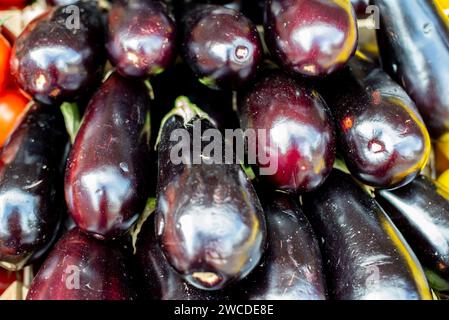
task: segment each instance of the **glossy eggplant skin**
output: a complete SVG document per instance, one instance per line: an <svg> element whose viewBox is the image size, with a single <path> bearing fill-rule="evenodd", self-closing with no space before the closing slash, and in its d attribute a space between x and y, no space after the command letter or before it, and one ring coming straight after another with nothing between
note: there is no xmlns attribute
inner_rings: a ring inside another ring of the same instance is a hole
<svg viewBox="0 0 449 320"><path fill-rule="evenodd" d="M210 5L198 5L184 16L183 22L182 49L183 58L197 76L200 82L214 89L222 89L237 88L250 80L255 75L263 53L262 45L255 25L241 13L232 9L220 6Z"/></svg>
<svg viewBox="0 0 449 320"><path fill-rule="evenodd" d="M269 51L279 64L283 66L286 70L308 76L323 76L329 74L345 65L356 49L357 43L357 23L355 13L350 1L330 0L267 0L265 10L265 38Z"/></svg>
<svg viewBox="0 0 449 320"><path fill-rule="evenodd" d="M331 173L325 184L315 192L303 196L304 211L308 217L319 239L326 267L330 299L345 300L371 300L375 299L392 300L433 299L423 271L416 257L389 218L376 202L355 183L350 176L336 170Z"/></svg>
<svg viewBox="0 0 449 320"><path fill-rule="evenodd" d="M127 261L129 257L119 246L98 240L83 233L76 228L71 230L59 240L33 280L26 300L137 300L137 295L134 276L131 272Z"/></svg>
<svg viewBox="0 0 449 320"><path fill-rule="evenodd" d="M258 132L256 142L258 148L256 161L260 167L271 167L275 169L274 174L262 175L263 178L277 188L288 192L297 193L310 191L320 186L331 171L335 159L336 137L332 117L326 104L317 91L307 84L302 83L283 73L274 73L258 81L245 93L241 94L238 105L238 111L242 129L254 129ZM259 139L264 132L259 130L266 130L266 139ZM265 159L261 160L262 154Z"/></svg>
<svg viewBox="0 0 449 320"><path fill-rule="evenodd" d="M73 101L89 94L101 78L106 56L104 48L104 28L100 12L95 2L89 1L80 1L68 6L60 6L52 8L31 22L18 38L13 48L11 56L11 71L14 78L21 88L40 102L46 104L58 104L64 101ZM77 15L73 8L79 8L79 20Z"/></svg>
<svg viewBox="0 0 449 320"><path fill-rule="evenodd" d="M319 245L309 222L296 201L290 195L277 191L258 191L266 215L268 235L268 247L264 255L261 265L236 287L238 297L244 300L325 300L327 295L325 278Z"/></svg>
<svg viewBox="0 0 449 320"><path fill-rule="evenodd" d="M68 140L63 118L58 110L39 104L33 103L27 111L20 124L0 151L0 265L9 269L17 270L31 263L43 255L56 236L61 221L63 206L63 195L61 191L63 182L63 169L66 157Z"/></svg>
<svg viewBox="0 0 449 320"><path fill-rule="evenodd" d="M442 291L449 291L449 201L441 195L449 192L441 187L435 182L423 176L420 176L406 186L392 191L381 190L376 193L376 199L382 206L408 242L422 264L428 277L430 284L435 290Z"/></svg>
<svg viewBox="0 0 449 320"><path fill-rule="evenodd" d="M151 101L146 87L142 82L126 79L114 72L105 82L90 101L69 157L66 171L65 184L65 196L69 211L77 225L84 231L91 233L99 238L108 239L119 237L128 230L134 224L145 207L148 195L147 184L149 169L147 162L149 158L149 149L147 132L145 127Z"/></svg>
<svg viewBox="0 0 449 320"><path fill-rule="evenodd" d="M226 164L223 157L222 164L201 161L201 164L192 164L194 154L183 154L184 163L175 164L171 158L172 149L181 147L185 150L192 147L194 130L202 134L209 129L215 129L208 120L197 117L186 120L179 116L172 116L163 124L158 158L159 170L157 193L156 226L158 240L169 263L191 284L203 290L219 290L248 275L258 264L266 246L266 228L264 214L255 190L239 164ZM190 139L183 138L179 141L170 137L181 128ZM203 140L201 152L208 145ZM207 154L201 153L201 159L207 159Z"/></svg>
<svg viewBox="0 0 449 320"><path fill-rule="evenodd" d="M339 137L339 147L348 168L353 176L365 184L377 188L395 188L407 184L417 176L427 163L431 148L429 135L421 117L418 112L414 103L403 89L384 72L369 62L358 58L353 58L349 63L348 67L329 79L328 84L329 90L321 90L333 113ZM334 84L339 83L338 88Z"/></svg>
<svg viewBox="0 0 449 320"><path fill-rule="evenodd" d="M174 22L169 15L165 4L159 1L122 0L114 2L109 13L108 20L108 38L106 46L110 60L122 76L143 78L163 72L173 61L176 55L176 27Z"/></svg>
<svg viewBox="0 0 449 320"><path fill-rule="evenodd" d="M136 257L142 273L144 281L143 285L145 289L144 299L151 300L230 300L229 294L222 291L208 291L198 289L187 283L169 264L163 253L156 237L154 215L151 215L142 226L136 242Z"/></svg>
<svg viewBox="0 0 449 320"><path fill-rule="evenodd" d="M433 0L414 1L400 0L375 0L374 4L378 6L380 11L380 28L377 32L377 36L383 68L397 81L402 85L416 104L426 124L432 138L439 139L445 134L449 132L449 89L447 85L449 81L449 74L440 66L449 64L449 23L444 13Z"/></svg>

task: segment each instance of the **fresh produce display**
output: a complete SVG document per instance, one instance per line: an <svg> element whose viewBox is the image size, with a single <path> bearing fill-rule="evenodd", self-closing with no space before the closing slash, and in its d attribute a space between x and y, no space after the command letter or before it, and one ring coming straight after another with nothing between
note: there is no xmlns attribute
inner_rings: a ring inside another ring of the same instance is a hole
<svg viewBox="0 0 449 320"><path fill-rule="evenodd" d="M210 87L225 88L237 88L252 78L257 70L258 65L262 57L262 46L255 25L238 11L220 6L206 5L198 5L186 13L183 19L182 46L183 58L197 76L200 82Z"/></svg>
<svg viewBox="0 0 449 320"><path fill-rule="evenodd" d="M418 1L398 0L374 0L380 11L381 27L377 32L377 38L381 54L382 66L409 94L416 104L426 124L430 134L435 139L443 139L449 131L449 88L445 85L449 79L449 75L441 66L449 62L449 21L435 1L431 0Z"/></svg>
<svg viewBox="0 0 449 320"><path fill-rule="evenodd" d="M132 272L133 269L129 263L129 254L119 246L114 246L88 236L76 228L65 234L51 251L32 283L26 299L28 300L137 300L137 291L135 287L135 279Z"/></svg>
<svg viewBox="0 0 449 320"><path fill-rule="evenodd" d="M335 170L320 189L303 197L304 210L321 242L323 257L328 278L329 294L333 299L353 300L380 299L384 300L399 299L431 299L432 297L423 271L413 252L379 205L347 175L339 171Z"/></svg>
<svg viewBox="0 0 449 320"><path fill-rule="evenodd" d="M133 77L145 77L163 72L172 62L175 57L176 51L176 28L174 22L168 15L166 7L162 2L156 1L124 0L114 2L108 16L108 37L106 46L108 51L110 61L116 66L117 71L124 76Z"/></svg>
<svg viewBox="0 0 449 320"><path fill-rule="evenodd" d="M286 70L309 76L317 76L330 74L337 69L342 67L353 54L357 45L357 22L353 7L349 1L335 0L266 0L265 38L271 54Z"/></svg>
<svg viewBox="0 0 449 320"><path fill-rule="evenodd" d="M449 97L449 7L444 0L0 0L0 300L143 300L151 314L160 305L153 300L178 300L181 311L171 316L196 316L183 300L222 301L237 314L264 303L233 303L251 300L449 300Z"/></svg>
<svg viewBox="0 0 449 320"><path fill-rule="evenodd" d="M283 73L275 73L260 80L242 97L238 107L241 125L242 129L262 129L266 130L265 134L259 135L257 140L258 154L258 163L263 166L277 164L277 169L274 174L263 176L277 188L290 192L297 192L310 191L322 184L330 172L335 158L335 132L333 122L328 107L317 91L305 83L300 82Z"/></svg>
<svg viewBox="0 0 449 320"><path fill-rule="evenodd" d="M253 187L242 168L237 164L226 164L223 156L223 163L208 163L194 164L194 157L208 157L205 153L194 155L185 154L186 162L175 163L170 159L172 150L177 144L171 137L176 130L185 129L185 133L192 137L196 129L203 133L214 126L202 112L185 97L180 97L175 102L176 106L165 118L162 125L158 159L159 169L157 192L156 225L157 237L170 264L190 283L200 289L218 290L223 288L230 283L244 278L256 267L265 249L266 237L265 219L261 205ZM190 149L193 138L179 142Z"/></svg>
<svg viewBox="0 0 449 320"><path fill-rule="evenodd" d="M407 184L417 176L426 164L430 153L430 140L429 135L414 103L400 86L393 81L387 74L367 61L354 58L349 63L347 69L329 79L326 92L326 99L331 106L340 138L340 150L352 175L364 183L377 188L392 188ZM342 83L339 87L332 86L334 82Z"/></svg>
<svg viewBox="0 0 449 320"><path fill-rule="evenodd" d="M309 222L294 198L283 192L263 191L258 191L266 214L269 244L261 265L246 279L239 286L238 294L239 299L260 300L324 300L327 296L324 271L317 240Z"/></svg>
<svg viewBox="0 0 449 320"><path fill-rule="evenodd" d="M80 1L76 3L79 9L79 20L71 24L68 19L70 15L62 6L51 9L31 22L17 40L13 48L10 65L13 76L22 89L32 96L38 101L45 104L56 104L69 100L75 100L91 92L101 77L105 61L104 34L104 28L100 12L95 3L88 1Z"/></svg>
<svg viewBox="0 0 449 320"><path fill-rule="evenodd" d="M412 248L420 260L428 276L429 282L434 289L440 291L449 291L449 203L447 200L449 196L449 189L445 190L437 184L424 176L420 176L406 186L392 191L380 190L376 195L376 199L386 211Z"/></svg>
<svg viewBox="0 0 449 320"><path fill-rule="evenodd" d="M65 180L65 196L69 212L76 223L82 230L89 232L100 238L115 238L126 232L137 220L139 216L144 209L148 195L149 164L144 161L149 158L149 118L150 97L147 89L143 83L125 79L117 74L112 74L103 84L89 103L82 123L67 162L67 170Z"/></svg>
<svg viewBox="0 0 449 320"><path fill-rule="evenodd" d="M0 265L13 270L20 269L43 255L55 237L62 219L63 187L63 169L68 139L61 113L56 109L34 103L28 110L22 121L1 150L0 157Z"/></svg>

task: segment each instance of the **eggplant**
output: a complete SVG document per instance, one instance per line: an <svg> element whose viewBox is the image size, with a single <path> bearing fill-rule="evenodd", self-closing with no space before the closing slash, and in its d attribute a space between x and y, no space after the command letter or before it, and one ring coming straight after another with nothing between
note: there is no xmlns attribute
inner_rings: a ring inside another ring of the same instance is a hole
<svg viewBox="0 0 449 320"><path fill-rule="evenodd" d="M185 281L170 265L164 255L158 242L155 231L155 219L153 214L143 224L138 235L136 245L136 255L139 266L144 279L143 283L145 299L152 300L230 300L229 294L226 290L220 291L209 291L197 289Z"/></svg>
<svg viewBox="0 0 449 320"><path fill-rule="evenodd" d="M447 198L449 191L445 189L436 182L429 179L424 176L420 176L406 186L392 191L382 190L377 191L376 195L376 199L385 210L389 216L408 242L422 264L426 273L429 282L433 289L440 291L449 291L449 202Z"/></svg>
<svg viewBox="0 0 449 320"><path fill-rule="evenodd" d="M265 38L267 46L274 59L288 71L307 76L325 76L344 66L356 50L358 33L356 15L350 2L338 0L267 0L265 8Z"/></svg>
<svg viewBox="0 0 449 320"><path fill-rule="evenodd" d="M214 5L198 5L186 13L183 19L182 50L183 58L193 71L201 83L215 89L224 89L237 88L251 80L255 75L262 58L263 50L260 38L255 25L240 12L226 7Z"/></svg>
<svg viewBox="0 0 449 320"><path fill-rule="evenodd" d="M109 13L108 20L108 37L106 45L110 60L120 74L124 76L143 78L163 72L173 61L176 55L176 27L174 22L169 15L165 4L159 1L121 0L114 2Z"/></svg>
<svg viewBox="0 0 449 320"><path fill-rule="evenodd" d="M41 103L57 105L64 101L74 101L88 95L101 79L106 57L104 46L105 34L101 13L94 1L79 1L70 5L53 7L32 21L17 39L11 53L11 72L15 80L21 88Z"/></svg>
<svg viewBox="0 0 449 320"><path fill-rule="evenodd" d="M130 257L120 246L98 240L83 233L77 228L71 230L60 239L43 264L32 282L26 300L135 300L139 297L136 288L135 277L130 271L130 267L128 263Z"/></svg>
<svg viewBox="0 0 449 320"><path fill-rule="evenodd" d="M265 249L266 239L266 230L264 214L259 200L251 183L237 161L227 164L224 154L219 155L217 150L207 152L209 144L201 138L212 132L219 132L201 111L185 97L179 97L175 103L175 109L167 115L161 130L158 159L159 174L157 191L156 226L158 240L168 261L185 280L199 289L212 290L222 289L231 283L247 276L258 264ZM223 138L214 134L216 141L223 148ZM188 151L193 147L193 152Z"/></svg>
<svg viewBox="0 0 449 320"><path fill-rule="evenodd" d="M339 145L341 153L351 174L363 183L376 188L395 188L405 185L414 179L426 165L431 149L429 134L418 112L414 103L403 89L384 72L371 63L360 58L353 58L347 68L328 80L328 90L322 90L323 94L333 113L339 137ZM334 83L339 83L338 89Z"/></svg>
<svg viewBox="0 0 449 320"><path fill-rule="evenodd" d="M351 177L335 169L331 174L325 184L317 191L304 195L302 199L304 210L312 225L320 242L327 275L330 299L345 300L363 300L367 299L396 300L433 299L423 271L415 255L391 221L379 205L353 181Z"/></svg>
<svg viewBox="0 0 449 320"><path fill-rule="evenodd" d="M40 258L47 250L57 235L64 207L62 190L63 180L63 170L67 153L68 138L62 116L59 110L32 102L20 123L4 146L0 150L0 265L9 269L18 270Z"/></svg>
<svg viewBox="0 0 449 320"><path fill-rule="evenodd" d="M148 195L150 167L147 162L149 158L149 114L151 101L146 87L142 82L126 79L114 72L103 84L89 103L81 126L77 135L68 160L65 181L65 196L69 211L77 225L84 231L88 232L102 239L110 239L117 238L126 233L136 221L145 208Z"/></svg>
<svg viewBox="0 0 449 320"><path fill-rule="evenodd" d="M370 0L351 0L351 3L356 13L357 17L362 18L366 17L367 13L368 12L366 12L369 5Z"/></svg>
<svg viewBox="0 0 449 320"><path fill-rule="evenodd" d="M307 83L299 81L283 73L276 72L264 77L253 85L247 92L243 91L239 96L238 111L241 126L243 130L253 129L257 131L256 144L248 143L248 155L256 153L256 161L259 167L265 169L263 173L259 172L262 178L277 188L292 193L310 191L320 186L331 171L335 158L335 130L331 114L326 104L317 91Z"/></svg>
<svg viewBox="0 0 449 320"><path fill-rule="evenodd" d="M382 66L396 81L402 85L416 104L426 124L432 138L438 140L449 132L449 89L447 85L449 81L449 75L442 66L449 64L449 23L446 16L437 3L433 0L412 1L408 0L374 0L374 4L380 9L380 27L377 31L377 38L381 55Z"/></svg>
<svg viewBox="0 0 449 320"><path fill-rule="evenodd" d="M266 215L268 235L268 246L260 266L238 285L235 291L239 293L237 297L243 300L325 300L327 296L326 287L326 281L318 242L310 224L297 202L290 195L277 191L262 190L259 194Z"/></svg>

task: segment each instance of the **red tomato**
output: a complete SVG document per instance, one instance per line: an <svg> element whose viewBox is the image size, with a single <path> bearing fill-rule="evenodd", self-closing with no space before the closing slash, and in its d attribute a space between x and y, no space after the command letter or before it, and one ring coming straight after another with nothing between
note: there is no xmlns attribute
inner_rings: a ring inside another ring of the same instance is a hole
<svg viewBox="0 0 449 320"><path fill-rule="evenodd" d="M4 36L0 34L0 91L1 93L4 89L8 81L9 76L9 63L11 51L11 46Z"/></svg>
<svg viewBox="0 0 449 320"><path fill-rule="evenodd" d="M15 8L22 8L27 5L28 0L1 0L0 4L0 8L2 9Z"/></svg>
<svg viewBox="0 0 449 320"><path fill-rule="evenodd" d="M4 269L0 267L0 295L8 288L10 284L14 282L16 279L15 272L11 272Z"/></svg>
<svg viewBox="0 0 449 320"><path fill-rule="evenodd" d="M0 147L3 145L11 133L15 128L19 122L24 112L29 100L22 95L19 91L7 90L0 94Z"/></svg>

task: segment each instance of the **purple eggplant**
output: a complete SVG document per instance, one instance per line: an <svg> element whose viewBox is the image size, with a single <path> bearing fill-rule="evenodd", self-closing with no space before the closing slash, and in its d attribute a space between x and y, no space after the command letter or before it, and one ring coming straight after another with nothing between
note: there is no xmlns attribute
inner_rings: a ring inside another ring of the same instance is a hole
<svg viewBox="0 0 449 320"><path fill-rule="evenodd" d="M71 230L59 240L33 280L27 296L27 300L136 300L137 296L135 278L128 263L130 257L119 246L101 241L87 235L76 228Z"/></svg>
<svg viewBox="0 0 449 320"><path fill-rule="evenodd" d="M237 297L246 300L323 300L327 297L325 278L319 245L309 222L295 200L290 196L284 193L265 190L258 192L266 214L268 235L268 247L263 258L261 265L244 280L236 286Z"/></svg>
<svg viewBox="0 0 449 320"><path fill-rule="evenodd" d="M420 176L406 186L392 191L381 190L376 193L376 199L382 206L403 235L412 248L423 265L430 284L436 290L449 292L449 201L443 195L448 197L449 192L431 180L423 176Z"/></svg>
<svg viewBox="0 0 449 320"><path fill-rule="evenodd" d="M143 274L145 291L145 299L154 300L230 300L229 293L218 291L209 291L197 289L185 281L169 264L163 253L156 237L155 228L155 220L152 214L145 222L142 226L137 239L136 248L136 256Z"/></svg>
<svg viewBox="0 0 449 320"><path fill-rule="evenodd" d="M165 4L159 1L121 0L113 4L108 17L108 39L106 45L110 60L120 74L129 77L136 77L143 78L163 72L173 61L176 55L176 30L175 23L169 15Z"/></svg>
<svg viewBox="0 0 449 320"><path fill-rule="evenodd" d="M426 128L413 102L404 90L384 72L367 61L353 58L350 62L348 68L331 77L328 81L329 90L322 90L327 102L331 107L339 134L340 150L352 175L365 184L378 188L395 188L407 184L417 176L426 164L430 153L430 138ZM335 83L339 84L336 88Z"/></svg>
<svg viewBox="0 0 449 320"><path fill-rule="evenodd" d="M232 9L220 6L208 5L199 5L184 15L182 42L182 51L184 59L202 83L210 87L223 89L236 88L249 81L255 74L262 57L262 45L255 25L241 13Z"/></svg>
<svg viewBox="0 0 449 320"><path fill-rule="evenodd" d="M238 111L242 129L252 129L257 130L256 148L250 142L248 153L257 153L256 161L259 166L268 170L263 177L277 188L290 192L307 192L319 187L324 181L332 169L335 157L335 132L332 118L326 104L317 91L305 83L297 81L288 75L280 73L275 73L262 79L241 96L238 106Z"/></svg>
<svg viewBox="0 0 449 320"><path fill-rule="evenodd" d="M449 132L449 88L447 84L449 80L449 74L442 66L449 64L449 24L445 15L434 0L376 0L372 2L380 9L380 27L377 31L377 36L383 68L397 81L402 85L416 104L433 139L440 139Z"/></svg>
<svg viewBox="0 0 449 320"><path fill-rule="evenodd" d="M149 164L147 163L149 156L148 134L149 110L151 101L145 85L141 82L125 79L117 74L112 74L100 88L89 103L82 124L75 141L68 162L65 180L65 195L69 211L77 225L83 230L93 234L100 238L117 238L127 231L136 221L144 209L148 195Z"/></svg>
<svg viewBox="0 0 449 320"><path fill-rule="evenodd" d="M265 36L268 48L273 56L286 70L308 76L320 76L329 74L345 65L357 48L357 20L353 7L349 1L331 0L266 0L265 26Z"/></svg>
<svg viewBox="0 0 449 320"><path fill-rule="evenodd" d="M158 161L159 167L157 194L156 224L157 236L166 257L170 264L191 284L201 289L210 290L222 289L231 283L245 277L257 266L265 248L266 238L266 229L263 211L254 188L239 164L226 164L224 157L207 152L208 142L195 140L213 131L219 132L206 117L202 116L186 97L177 98L175 109L166 117L161 130ZM186 152L194 145L193 153ZM223 146L223 140L221 136L219 141Z"/></svg>
<svg viewBox="0 0 449 320"><path fill-rule="evenodd" d="M302 196L304 211L308 217L319 239L326 267L330 298L340 300L397 300L432 299L430 289L421 266L405 240L379 205L353 181L351 177L335 169L331 174L325 184L319 190Z"/></svg>
<svg viewBox="0 0 449 320"><path fill-rule="evenodd" d="M58 104L64 101L74 101L89 94L101 79L105 61L104 38L104 28L101 14L95 2L89 1L80 1L71 5L54 7L31 22L18 38L12 50L11 63L11 71L13 76L22 89L39 101L45 104Z"/></svg>
<svg viewBox="0 0 449 320"><path fill-rule="evenodd" d="M9 269L20 269L41 257L46 251L56 236L62 218L63 206L63 195L61 191L63 183L63 170L67 153L68 139L63 119L59 110L46 106L33 103L27 111L20 124L12 134L6 144L0 150L0 265Z"/></svg>

